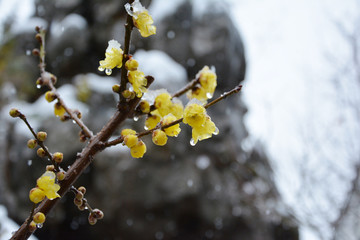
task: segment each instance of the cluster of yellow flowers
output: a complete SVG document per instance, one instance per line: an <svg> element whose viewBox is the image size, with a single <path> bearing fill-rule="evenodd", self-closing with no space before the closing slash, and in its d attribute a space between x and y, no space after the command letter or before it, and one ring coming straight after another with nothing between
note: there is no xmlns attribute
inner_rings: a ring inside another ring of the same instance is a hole
<svg viewBox="0 0 360 240"><path fill-rule="evenodd" d="M210 69L208 66L204 66L202 70L198 72L197 76L196 74L196 79L199 79L199 84L193 89L188 91L187 96L190 100L195 98L204 103L209 99L213 97L213 94L217 85L217 77L214 69Z"/></svg>
<svg viewBox="0 0 360 240"><path fill-rule="evenodd" d="M191 144L194 145L199 141L209 138L214 134L217 134L218 130L207 114L205 108L201 105L205 103L212 97L217 84L217 77L214 69L205 66L196 76L198 82L196 86L187 92L187 97L191 100L184 110L184 106L180 100L171 96L166 90L158 90L153 105L144 99L140 102L139 107L143 113L147 114L145 125L145 129L154 129L152 132L152 140L154 144L162 146L166 144L169 136L177 136L181 131L179 123L164 127L183 117L183 122L192 127L192 137ZM132 16L134 25L143 37L147 37L156 33L156 27L152 25L154 21L146 9L142 6L139 0L135 0L132 4L126 4L125 7L129 15ZM144 73L138 69L139 63L129 55L125 65L129 83L131 83L132 90L140 99L147 90L147 80ZM113 68L122 66L123 57L123 52L120 47L120 43L115 40L110 40L105 54L106 58L100 62L99 71L105 71L109 76ZM146 146L143 141L139 140L136 131L129 129L124 129L121 133L123 140L123 144L130 148L131 155L135 158L142 158L146 150ZM122 94L127 96L132 91L126 90ZM116 92L120 86L117 85Z"/></svg>
<svg viewBox="0 0 360 240"><path fill-rule="evenodd" d="M52 200L61 196L56 192L60 189L59 185L55 183L56 177L55 173L51 171L46 171L41 177L37 179L37 187L34 188L30 190L29 197L32 202L37 203L41 202L45 197L45 195L48 199Z"/></svg>
<svg viewBox="0 0 360 240"><path fill-rule="evenodd" d="M130 152L133 158L142 158L146 151L146 146L144 142L138 138L135 131L131 129L123 129L121 133L121 135L123 138L124 139L123 142L126 146L130 148Z"/></svg>
<svg viewBox="0 0 360 240"><path fill-rule="evenodd" d="M141 71L138 70L138 63L135 59L131 58L130 59L126 61L125 65L128 71L128 79L129 81L132 85L133 89L136 94L136 96L140 98L143 94L143 93L147 91L146 84L147 86L147 79L145 78L145 74Z"/></svg>
<svg viewBox="0 0 360 240"><path fill-rule="evenodd" d="M154 22L151 16L148 12L141 4L139 0L135 0L132 4L126 3L125 8L128 14L133 17L133 22L135 26L139 31L142 37L147 37L156 34L156 28L153 24Z"/></svg>

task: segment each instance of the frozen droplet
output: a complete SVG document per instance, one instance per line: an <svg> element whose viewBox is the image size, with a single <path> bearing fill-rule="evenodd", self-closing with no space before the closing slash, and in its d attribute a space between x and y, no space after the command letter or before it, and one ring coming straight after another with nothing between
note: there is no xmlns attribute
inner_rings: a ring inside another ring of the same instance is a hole
<svg viewBox="0 0 360 240"><path fill-rule="evenodd" d="M106 70L102 67L100 66L99 65L98 70L102 72L102 71Z"/></svg>
<svg viewBox="0 0 360 240"><path fill-rule="evenodd" d="M28 160L27 163L28 166L31 166L32 164L32 160Z"/></svg>
<svg viewBox="0 0 360 240"><path fill-rule="evenodd" d="M207 91L206 95L208 99L209 99L213 97L213 94L212 94L208 92Z"/></svg>
<svg viewBox="0 0 360 240"><path fill-rule="evenodd" d="M218 135L219 133L219 129L216 127L214 132L213 135Z"/></svg>
<svg viewBox="0 0 360 240"><path fill-rule="evenodd" d="M193 180L191 179L190 178L187 182L187 186L190 187L194 186L193 185Z"/></svg>
<svg viewBox="0 0 360 240"><path fill-rule="evenodd" d="M146 130L150 129L146 126L144 126L144 129Z"/></svg>
<svg viewBox="0 0 360 240"><path fill-rule="evenodd" d="M86 209L87 211L88 207L86 205L84 209Z"/></svg>
<svg viewBox="0 0 360 240"><path fill-rule="evenodd" d="M191 146L195 146L195 144L196 144L194 139L192 138L191 137L190 144Z"/></svg>
<svg viewBox="0 0 360 240"><path fill-rule="evenodd" d="M26 50L26 55L29 56L31 55L31 51L30 50Z"/></svg>
<svg viewBox="0 0 360 240"><path fill-rule="evenodd" d="M106 75L111 75L112 74L112 70L108 68L106 69L105 70Z"/></svg>
<svg viewBox="0 0 360 240"><path fill-rule="evenodd" d="M139 120L139 117L138 116L134 116L133 119L135 122Z"/></svg>
<svg viewBox="0 0 360 240"><path fill-rule="evenodd" d="M74 120L72 120L73 124L76 124L76 121Z"/></svg>
<svg viewBox="0 0 360 240"><path fill-rule="evenodd" d="M37 225L36 223L37 228L42 228L43 226L43 224L42 223L38 223Z"/></svg>
<svg viewBox="0 0 360 240"><path fill-rule="evenodd" d="M41 85L37 84L39 85L36 85L36 88L39 89L41 88Z"/></svg>

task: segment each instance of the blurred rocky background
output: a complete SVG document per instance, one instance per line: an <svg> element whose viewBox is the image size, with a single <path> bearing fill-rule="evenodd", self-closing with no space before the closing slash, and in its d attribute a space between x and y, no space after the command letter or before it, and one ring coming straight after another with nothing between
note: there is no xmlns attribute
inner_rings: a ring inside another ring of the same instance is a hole
<svg viewBox="0 0 360 240"><path fill-rule="evenodd" d="M76 187L83 185L87 187L87 198L92 206L104 210L105 218L92 227L87 222L87 213L78 211L73 202L73 195L69 192L49 216L44 228L37 231L35 235L40 239L235 239L264 240L299 239L297 224L280 198L273 180L273 173L267 157L263 153L261 144L255 144L256 148L249 148L247 142L247 130L242 122L247 109L238 93L208 110L221 133L192 147L189 143L191 136L191 129L184 125L178 138L171 138L165 147L154 146L149 138L145 140L149 149L143 159L132 159L127 149L121 146L112 147L96 156L94 163L78 181ZM1 121L0 132L0 204L5 205L11 218L21 224L28 215L32 205L28 198L28 193L44 170L47 163L37 157L34 151L25 147L30 134L20 121L15 121L6 115L10 107L18 107L27 114L30 122L39 130L47 130L48 136L47 145L51 151L62 151L65 157L64 168L71 164L84 145L78 141L78 127L70 122L62 123L52 115L52 107L41 96L47 89L36 89L35 82L38 76L37 59L29 54L37 44L34 38L34 31L24 30L11 33L11 19L1 46L0 71L1 94L0 99ZM110 78L97 71L98 61L104 58L104 53L110 38L123 42L125 14L124 5L127 1L73 0L58 0L54 1L38 0L36 4L36 14L29 24L42 23L48 30L46 46L47 70L57 75L59 90L69 102L70 106L78 108L83 112L85 123L95 132L101 129L116 107L116 97L111 91L111 86L118 81L120 73L115 71ZM142 1L154 17L157 35L144 39L134 30L131 50L144 72L155 77L154 87L168 88L172 93L191 80L204 65L215 66L218 77L218 89L215 97L244 81L246 66L244 47L240 35L226 11L226 5L219 4L215 6L204 1L201 12L194 1L174 1L175 7L167 11L162 9L161 5L170 5L164 0ZM141 132L144 118L135 122L130 118L124 127L132 127Z"/></svg>

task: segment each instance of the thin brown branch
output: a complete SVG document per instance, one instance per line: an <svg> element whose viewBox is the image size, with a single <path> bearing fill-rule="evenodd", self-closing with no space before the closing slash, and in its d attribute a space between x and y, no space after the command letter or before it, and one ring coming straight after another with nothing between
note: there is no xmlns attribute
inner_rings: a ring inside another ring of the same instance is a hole
<svg viewBox="0 0 360 240"><path fill-rule="evenodd" d="M128 81L127 73L127 69L125 68L125 64L128 59L130 50L131 35L133 27L134 27L133 22L132 16L128 15L127 14L127 18L125 26L125 32L124 47L124 51L122 63L121 72L121 79L119 95L120 97L120 104L124 104L126 100L122 95L121 93L125 90L126 90L126 85ZM135 0L130 0L128 4L132 4Z"/></svg>
<svg viewBox="0 0 360 240"><path fill-rule="evenodd" d="M57 91L56 87L54 85L55 80L56 82L56 77L52 74L46 71L45 66L46 66L45 59L45 36L46 32L44 29L40 28L37 27L38 34L36 34L36 39L39 41L40 45L39 59L40 63L39 64L39 68L41 73L41 77L42 85L46 85L50 90L56 94L56 98L57 98L59 102L68 114L72 120L74 120L76 123L82 130L86 136L87 137L91 139L93 135L92 131L88 129L88 128L77 115L70 108L66 106L65 102Z"/></svg>
<svg viewBox="0 0 360 240"><path fill-rule="evenodd" d="M199 78L195 78L197 79L194 79L181 89L177 92L172 95L172 98L178 97L182 95L188 91L188 90L192 89L197 85L195 84L199 83Z"/></svg>
<svg viewBox="0 0 360 240"><path fill-rule="evenodd" d="M56 172L59 172L60 170L58 164L53 160L53 156L52 155L45 144L41 141L39 139L37 136L37 135L32 127L28 121L25 115L20 112L20 114L19 118L22 119L27 126L28 128L31 132L36 140L38 145L43 148L45 153L48 158L52 163L55 167Z"/></svg>

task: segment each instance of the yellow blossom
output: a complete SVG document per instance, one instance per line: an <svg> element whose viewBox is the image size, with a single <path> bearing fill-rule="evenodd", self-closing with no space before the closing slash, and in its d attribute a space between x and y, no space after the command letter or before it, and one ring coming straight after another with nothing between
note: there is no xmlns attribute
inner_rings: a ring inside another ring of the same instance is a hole
<svg viewBox="0 0 360 240"><path fill-rule="evenodd" d="M206 112L205 108L202 105L198 104L194 101L186 105L184 112L184 117L183 122L191 126L192 127L202 126L205 122L206 118Z"/></svg>
<svg viewBox="0 0 360 240"><path fill-rule="evenodd" d="M37 187L32 189L31 188L29 195L30 200L35 203L39 203L40 202L45 198L45 194L44 191Z"/></svg>
<svg viewBox="0 0 360 240"><path fill-rule="evenodd" d="M157 110L158 110L160 115L163 116L164 116L170 113L172 104L171 99L171 97L169 93L165 92L158 95L155 99L154 105Z"/></svg>
<svg viewBox="0 0 360 240"><path fill-rule="evenodd" d="M106 74L109 75L112 73L112 69L116 67L121 69L123 57L123 51L120 47L120 43L115 40L111 40L108 42L108 46L105 53L105 58L106 59L99 61L100 66L98 67L99 71L105 71Z"/></svg>
<svg viewBox="0 0 360 240"><path fill-rule="evenodd" d="M199 83L195 88L191 90L187 93L187 97L190 99L196 98L202 102L205 102L213 96L215 89L217 85L217 76L215 72L216 71L211 69L207 66L204 66L202 70L200 70L196 76L197 79L199 79Z"/></svg>
<svg viewBox="0 0 360 240"><path fill-rule="evenodd" d="M130 16L132 16L135 27L137 27L142 37L147 37L156 34L156 26L152 25L154 21L148 11L143 7L139 1L140 0L136 0L130 5L131 4L126 4L125 6L126 10Z"/></svg>
<svg viewBox="0 0 360 240"><path fill-rule="evenodd" d="M154 105L160 117L163 117L169 114L173 114L177 119L182 118L183 114L183 106L182 102L178 99L176 98L172 98L170 94L165 90L166 91L161 91L161 93L156 96L154 103ZM155 114L153 110L152 114Z"/></svg>
<svg viewBox="0 0 360 240"><path fill-rule="evenodd" d="M46 171L39 179L38 177L37 184L38 188L40 188L44 193L47 198L51 200L61 196L56 192L60 189L60 186L59 185L55 183L56 176L54 172L50 171Z"/></svg>
<svg viewBox="0 0 360 240"><path fill-rule="evenodd" d="M147 91L146 87L147 83L147 79L145 78L145 74L141 71L136 70L134 71L129 71L128 74L128 79L129 81L132 85L133 89L136 94L137 97L141 97L143 93Z"/></svg>
<svg viewBox="0 0 360 240"><path fill-rule="evenodd" d="M60 117L64 115L66 112L65 108L58 102L54 105L54 113L55 115Z"/></svg>
<svg viewBox="0 0 360 240"><path fill-rule="evenodd" d="M180 126L179 124L175 124L175 125L165 128L164 131L168 136L177 136L180 132L181 131ZM166 115L161 121L161 125L163 126L169 124L177 119L174 115L170 113L171 114Z"/></svg>
<svg viewBox="0 0 360 240"><path fill-rule="evenodd" d="M161 146L165 145L167 142L167 138L168 140L166 133L163 131L159 129L158 129L154 131L153 130L152 136L152 140L154 144Z"/></svg>
<svg viewBox="0 0 360 240"><path fill-rule="evenodd" d="M139 64L135 59L131 58L130 59L126 61L125 66L127 70L132 71L137 70L138 66L139 66Z"/></svg>
<svg viewBox="0 0 360 240"><path fill-rule="evenodd" d="M121 133L121 134L124 139L124 144L128 147L130 148L137 144L138 140L138 137L136 135L136 131L135 131L131 129L123 129Z"/></svg>
<svg viewBox="0 0 360 240"><path fill-rule="evenodd" d="M146 146L144 142L140 140L139 141L134 146L130 148L130 152L132 156L132 157L137 158L142 158L146 151Z"/></svg>
<svg viewBox="0 0 360 240"><path fill-rule="evenodd" d="M160 122L161 118L160 116L155 114L153 116L153 111L152 114L147 116L145 123L145 129L148 130L146 129L151 129L155 128L158 123Z"/></svg>
<svg viewBox="0 0 360 240"><path fill-rule="evenodd" d="M210 138L212 135L212 134L216 135L218 134L218 130L215 125L214 122L211 121L210 117L207 116L205 122L202 126L199 126L193 127L192 132L192 138L191 142L193 146L194 145L199 141Z"/></svg>

